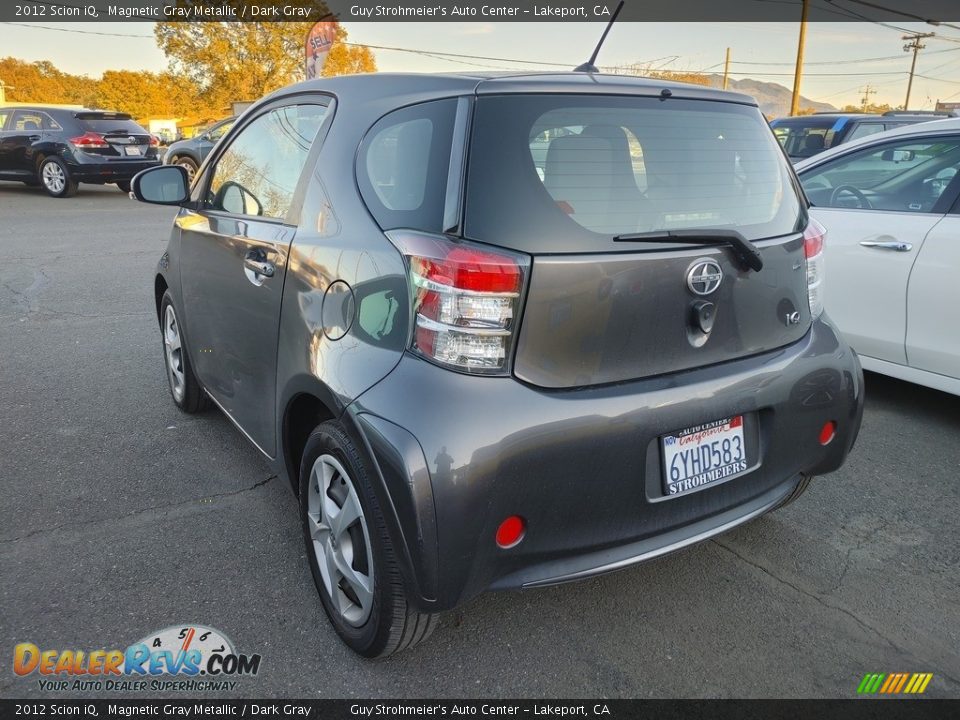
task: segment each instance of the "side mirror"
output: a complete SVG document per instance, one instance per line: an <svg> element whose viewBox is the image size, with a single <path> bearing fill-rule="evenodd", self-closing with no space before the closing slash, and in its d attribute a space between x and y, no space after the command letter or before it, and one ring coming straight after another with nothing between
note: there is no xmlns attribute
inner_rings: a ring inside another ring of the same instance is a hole
<svg viewBox="0 0 960 720"><path fill-rule="evenodd" d="M217 194L215 205L232 214L254 216L261 216L263 212L262 204L250 191L241 185L232 181L227 181L221 187Z"/></svg>
<svg viewBox="0 0 960 720"><path fill-rule="evenodd" d="M183 205L189 201L189 184L186 170L178 165L168 165L149 168L136 174L131 183L131 194L138 200L144 202L163 205Z"/></svg>

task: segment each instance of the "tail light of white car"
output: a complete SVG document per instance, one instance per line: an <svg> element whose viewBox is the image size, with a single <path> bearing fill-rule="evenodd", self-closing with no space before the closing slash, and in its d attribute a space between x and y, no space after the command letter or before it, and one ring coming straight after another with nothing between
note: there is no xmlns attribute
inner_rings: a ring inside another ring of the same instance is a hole
<svg viewBox="0 0 960 720"><path fill-rule="evenodd" d="M824 244L826 233L826 229L814 219L810 218L804 234L804 250L806 261L806 274L808 293L808 299L811 317L815 319L823 313Z"/></svg>

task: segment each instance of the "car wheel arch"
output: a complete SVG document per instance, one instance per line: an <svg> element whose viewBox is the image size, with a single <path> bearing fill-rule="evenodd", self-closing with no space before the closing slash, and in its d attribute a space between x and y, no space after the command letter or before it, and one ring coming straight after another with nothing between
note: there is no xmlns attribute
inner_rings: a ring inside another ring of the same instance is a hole
<svg viewBox="0 0 960 720"><path fill-rule="evenodd" d="M292 393L284 405L281 424L281 463L294 494L299 495L299 468L307 440L314 429L323 422L337 418L341 414L335 411L329 400L322 399L321 395L330 397L329 390L325 388L303 389Z"/></svg>
<svg viewBox="0 0 960 720"><path fill-rule="evenodd" d="M165 293L169 288L169 286L162 274L157 273L155 280L155 301L158 323L162 323L160 313L162 300Z"/></svg>

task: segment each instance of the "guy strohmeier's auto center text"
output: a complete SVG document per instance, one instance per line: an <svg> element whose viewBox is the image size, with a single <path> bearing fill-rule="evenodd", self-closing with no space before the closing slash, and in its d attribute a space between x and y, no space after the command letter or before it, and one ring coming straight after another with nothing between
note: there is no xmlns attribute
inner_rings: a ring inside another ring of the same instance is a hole
<svg viewBox="0 0 960 720"><path fill-rule="evenodd" d="M602 4L573 6L562 4L536 4L526 7L514 4L482 5L424 5L400 7L358 4L350 6L350 16L357 18L392 18L403 17L444 18L459 19L472 17L545 18L563 19L567 18L610 17L615 4L609 5Z"/></svg>

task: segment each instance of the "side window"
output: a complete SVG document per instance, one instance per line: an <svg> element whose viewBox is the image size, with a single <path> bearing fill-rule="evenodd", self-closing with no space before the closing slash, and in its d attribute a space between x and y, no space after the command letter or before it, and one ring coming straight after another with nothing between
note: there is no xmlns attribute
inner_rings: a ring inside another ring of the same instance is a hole
<svg viewBox="0 0 960 720"><path fill-rule="evenodd" d="M802 177L801 182L811 202L817 206L915 212L933 212L940 198L960 168L960 137L939 137L927 139L914 139L872 147L831 161Z"/></svg>
<svg viewBox="0 0 960 720"><path fill-rule="evenodd" d="M255 119L235 136L226 150L218 159L212 173L206 204L209 209L240 215L258 216L283 219L289 211L295 189L312 143L326 115L328 107L319 105L293 105L272 110Z"/></svg>
<svg viewBox="0 0 960 720"><path fill-rule="evenodd" d="M14 114L11 130L18 131L38 131L42 129L43 123L43 114L35 111L23 110L17 110Z"/></svg>
<svg viewBox="0 0 960 720"><path fill-rule="evenodd" d="M221 125L210 132L208 136L211 140L215 142L225 135L233 126L234 122L229 122Z"/></svg>
<svg viewBox="0 0 960 720"><path fill-rule="evenodd" d="M869 136L884 131L885 127L883 123L861 123L852 131L848 139L850 141Z"/></svg>
<svg viewBox="0 0 960 720"><path fill-rule="evenodd" d="M363 141L358 159L357 175L362 197L380 226L385 229L404 227L441 233L454 122L457 104L457 99L444 99L400 109L383 117L372 127Z"/></svg>
<svg viewBox="0 0 960 720"><path fill-rule="evenodd" d="M0 131L5 130L6 121L10 114L9 111L4 110L0 110Z"/></svg>

